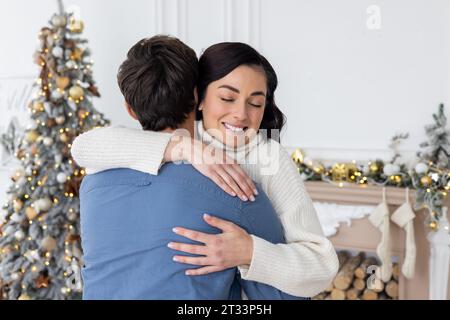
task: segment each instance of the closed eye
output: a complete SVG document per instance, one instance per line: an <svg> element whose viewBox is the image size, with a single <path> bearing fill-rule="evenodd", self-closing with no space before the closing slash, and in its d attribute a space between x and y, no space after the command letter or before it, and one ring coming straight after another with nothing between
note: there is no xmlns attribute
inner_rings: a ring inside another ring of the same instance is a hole
<svg viewBox="0 0 450 320"><path fill-rule="evenodd" d="M229 102L233 102L234 100L235 99L231 99L221 98L222 101Z"/></svg>
<svg viewBox="0 0 450 320"><path fill-rule="evenodd" d="M254 107L258 107L258 108L263 106L258 104L249 103L250 105Z"/></svg>

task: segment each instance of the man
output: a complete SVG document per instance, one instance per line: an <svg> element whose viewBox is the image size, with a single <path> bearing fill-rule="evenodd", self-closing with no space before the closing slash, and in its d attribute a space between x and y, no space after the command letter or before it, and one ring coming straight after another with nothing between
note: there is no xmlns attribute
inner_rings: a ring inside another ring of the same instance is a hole
<svg viewBox="0 0 450 320"><path fill-rule="evenodd" d="M204 213L209 212L220 218L234 222L251 233L274 243L284 243L282 226L268 198L261 190L257 200L253 202L243 202L225 193L210 180L199 173L191 165L170 163L163 166L157 176L130 169L117 169L105 171L85 177L80 190L82 243L85 263L82 272L84 284L83 299L240 299L241 287L250 299L296 299L267 285L240 279L236 267L202 276L185 276L186 265L172 261L174 251L167 247L168 242L187 242L186 238L177 235L171 230L177 225L207 233L219 233L216 229L207 224L202 217ZM175 129L184 128L193 135L196 100L195 87L197 80L197 59L194 51L177 39L164 36L157 36L139 42L131 48L119 71L118 80L120 88L125 98L129 114L140 122L144 130L159 131L169 139Z"/></svg>

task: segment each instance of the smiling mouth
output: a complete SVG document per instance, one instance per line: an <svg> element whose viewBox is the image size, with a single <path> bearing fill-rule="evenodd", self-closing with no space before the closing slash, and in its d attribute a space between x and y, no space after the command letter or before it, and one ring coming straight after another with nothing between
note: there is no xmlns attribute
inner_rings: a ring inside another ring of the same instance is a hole
<svg viewBox="0 0 450 320"><path fill-rule="evenodd" d="M222 122L222 124L225 128L226 130L230 131L235 134L240 134L245 133L245 132L248 128L249 127L241 126L234 126L228 123L224 122Z"/></svg>

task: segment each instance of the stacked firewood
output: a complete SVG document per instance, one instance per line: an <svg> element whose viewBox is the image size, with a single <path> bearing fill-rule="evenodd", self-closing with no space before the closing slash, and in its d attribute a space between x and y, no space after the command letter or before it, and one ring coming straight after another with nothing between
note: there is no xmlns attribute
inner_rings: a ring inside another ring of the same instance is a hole
<svg viewBox="0 0 450 320"><path fill-rule="evenodd" d="M394 262L393 269L393 274L390 280L385 283L379 278L378 273L379 261L374 257L368 257L362 252L353 256L347 251L339 251L338 254L340 268L335 278L328 288L323 292L314 297L315 300L381 300L398 299L398 281L399 271L398 264Z"/></svg>

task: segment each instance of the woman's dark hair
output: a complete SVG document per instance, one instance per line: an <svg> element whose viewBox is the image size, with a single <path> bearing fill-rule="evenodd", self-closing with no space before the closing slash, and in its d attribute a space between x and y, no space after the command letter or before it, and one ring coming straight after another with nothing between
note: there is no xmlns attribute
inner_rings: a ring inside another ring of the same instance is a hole
<svg viewBox="0 0 450 320"><path fill-rule="evenodd" d="M144 130L159 131L168 128L176 129L185 121L190 113L194 110L196 103L194 91L198 77L198 61L195 51L176 38L167 36L155 36L150 38L139 41L128 51L127 58L120 67L117 78L119 87L126 101L135 113Z"/></svg>
<svg viewBox="0 0 450 320"><path fill-rule="evenodd" d="M199 103L204 99L208 85L211 83L224 77L238 67L242 65L255 66L261 67L265 73L267 81L267 86L266 103L263 118L259 129L267 129L267 137L272 138L271 129L278 129L280 132L285 123L285 117L275 103L274 94L278 84L278 80L275 71L267 59L250 46L246 44L237 42L223 42L211 46L204 51L199 60L199 80L197 88L199 99ZM202 112L197 109L196 114L197 121L202 119Z"/></svg>

